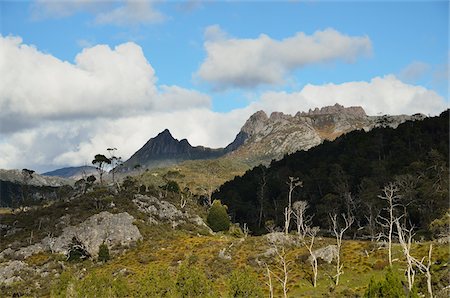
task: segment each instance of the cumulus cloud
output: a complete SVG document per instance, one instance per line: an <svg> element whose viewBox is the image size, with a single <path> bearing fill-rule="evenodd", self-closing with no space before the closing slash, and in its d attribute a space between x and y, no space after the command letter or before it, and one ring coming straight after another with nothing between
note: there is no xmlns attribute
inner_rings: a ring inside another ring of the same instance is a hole
<svg viewBox="0 0 450 298"><path fill-rule="evenodd" d="M443 111L448 105L443 98L434 91L425 88L421 86L406 84L393 75L387 75L383 77L376 77L367 82L363 81L350 82L339 84L312 85L308 84L298 92L289 93L283 92L267 92L262 95L261 100L257 105L271 111L281 111L289 113L293 111L303 110L307 111L310 107L320 107L337 103L347 106L362 106L368 115L387 114L405 114L422 113L435 115Z"/></svg>
<svg viewBox="0 0 450 298"><path fill-rule="evenodd" d="M192 145L202 145L212 147L222 147L230 143L251 114L261 109L267 112L278 111L289 113L339 103L346 106L361 105L368 114L375 115L379 112L393 114L422 112L428 114L437 114L446 108L447 104L444 99L433 91L426 88L405 83L392 75L376 77L369 81L349 82L341 84L307 85L296 92L264 92L246 107L225 113L218 113L211 110L211 100L209 96L200 92L176 86L158 85L155 71L145 58L140 47L133 43L126 43L112 48L100 45L85 49L76 56L74 63L60 60L29 45L24 45L19 37L0 37L0 132L0 168L31 168L39 172L65 166L88 165L96 153L105 153L106 148L117 147L120 155L126 160L149 139L168 127L177 139L187 138ZM218 38L222 38L220 32L210 31Z"/></svg>
<svg viewBox="0 0 450 298"><path fill-rule="evenodd" d="M118 117L153 110L182 109L193 106L210 106L210 97L204 94L174 86L162 86L158 89L154 70L143 54L142 49L136 44L131 42L119 45L112 49L106 45L99 45L85 49L77 55L73 64L66 61L62 61L51 55L43 53L34 47L24 44L19 37L0 37L0 72L2 79L0 83L0 119L1 124L0 132L6 132L30 126L35 122L47 119L61 119L65 120L95 117Z"/></svg>
<svg viewBox="0 0 450 298"><path fill-rule="evenodd" d="M244 88L257 86L263 84L281 84L289 73L310 64L341 60L349 63L354 62L359 56L371 54L372 45L368 36L348 36L330 28L322 31L317 31L310 36L300 31L291 37L280 40L276 40L264 34L254 39L242 39L229 37L217 24L206 28L204 45L207 55L196 75L219 89L234 87Z"/></svg>
<svg viewBox="0 0 450 298"><path fill-rule="evenodd" d="M67 17L80 12L88 12L94 15L94 23L103 25L105 24L123 26L146 24L150 24L162 22L166 19L166 16L155 8L152 1L148 0L119 0L115 1L97 0L67 0L63 1L41 0L36 0L32 6L32 16L34 19L57 18Z"/></svg>

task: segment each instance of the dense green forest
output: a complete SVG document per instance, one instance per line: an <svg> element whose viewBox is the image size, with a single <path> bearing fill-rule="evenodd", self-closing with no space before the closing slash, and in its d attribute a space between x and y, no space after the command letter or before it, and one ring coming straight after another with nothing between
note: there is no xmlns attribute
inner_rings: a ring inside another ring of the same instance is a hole
<svg viewBox="0 0 450 298"><path fill-rule="evenodd" d="M385 185L392 182L396 184L398 197L396 212L407 214L402 218L428 237L429 224L435 219L442 217L448 208L449 124L449 110L439 116L427 118L422 121L409 121L402 124L396 129L380 127L367 132L361 130L348 133L331 142L327 141L320 145L307 151L301 151L285 156L281 161L273 161L269 167L259 166L247 171L244 175L222 185L218 191L213 194L213 198L219 199L227 205L233 221L247 224L253 233L257 234L266 232L265 222L272 221L278 226L282 226L284 219L284 208L288 205L289 177L298 177L303 183L302 187L297 187L293 193L293 200L303 200L309 203L308 215L313 215L313 223L325 229L330 227L329 214L338 213L350 214L356 217L356 223L353 227L354 236L374 236L377 231L376 219L385 212L386 202L379 198Z"/></svg>

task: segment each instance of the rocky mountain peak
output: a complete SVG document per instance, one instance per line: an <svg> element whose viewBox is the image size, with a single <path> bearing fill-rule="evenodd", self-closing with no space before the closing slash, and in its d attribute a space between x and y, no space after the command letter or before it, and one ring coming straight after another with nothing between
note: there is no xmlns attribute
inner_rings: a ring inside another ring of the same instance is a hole
<svg viewBox="0 0 450 298"><path fill-rule="evenodd" d="M241 131L246 133L248 137L249 136L252 136L264 127L269 118L265 112L261 110L259 111L258 111L252 115L250 117L246 122L242 128Z"/></svg>
<svg viewBox="0 0 450 298"><path fill-rule="evenodd" d="M310 108L308 112L303 112L297 113L296 117L297 116L310 116L321 115L340 114L344 114L356 117L365 117L367 116L364 110L361 106L357 106L345 107L344 106L337 103L335 105L331 106L326 106L319 109L320 108L311 109Z"/></svg>

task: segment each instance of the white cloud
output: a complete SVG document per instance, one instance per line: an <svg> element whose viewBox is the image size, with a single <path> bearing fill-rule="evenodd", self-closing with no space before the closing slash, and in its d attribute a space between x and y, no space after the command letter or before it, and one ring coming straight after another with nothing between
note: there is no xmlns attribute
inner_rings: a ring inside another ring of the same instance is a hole
<svg viewBox="0 0 450 298"><path fill-rule="evenodd" d="M270 111L282 111L288 113L301 110L307 111L310 107L320 107L337 103L347 106L362 106L368 115L376 115L380 113L387 114L405 114L422 113L435 115L443 111L448 105L443 98L435 92L420 86L412 85L404 83L393 75L389 75L382 77L376 77L368 82L364 81L350 82L339 84L312 85L308 84L301 91L292 93L280 92L267 92L261 96L261 100L256 106L263 107Z"/></svg>
<svg viewBox="0 0 450 298"><path fill-rule="evenodd" d="M392 75L374 78L369 81L351 82L340 84L308 85L297 92L265 92L246 107L226 113L211 112L211 100L209 96L197 91L174 86L158 85L154 69L145 58L140 47L132 42L112 48L102 45L83 50L76 58L74 63L62 61L31 46L23 44L19 37L0 37L0 132L0 168L30 168L41 171L64 166L89 164L96 153L104 152L109 147L117 147L119 155L126 159L137 150L150 138L168 127L177 139L187 138L192 145L202 145L212 147L222 147L231 142L248 117L260 108L267 112L280 111L290 114L311 108L338 103L348 106L353 105L362 105L368 114L375 115L379 112L393 114L422 112L428 114L437 114L446 108L447 104L441 96L426 88L405 83Z"/></svg>
<svg viewBox="0 0 450 298"><path fill-rule="evenodd" d="M136 43L126 43L117 46L113 49L105 45L99 45L85 49L76 56L74 64L60 60L51 55L42 53L33 46L25 45L19 37L0 37L0 74L2 78L0 82L0 131L4 132L22 129L28 127L41 120L50 119L75 119L95 117L119 117L123 115L135 114L153 110L174 110L194 106L210 106L210 98L205 94L175 86L162 86L160 93L156 84L157 79L154 70L143 54L142 50Z"/></svg>
<svg viewBox="0 0 450 298"><path fill-rule="evenodd" d="M55 18L60 18L67 17L80 12L88 12L94 15L94 22L98 24L105 24L123 26L158 23L164 21L167 17L153 6L154 1L148 0L119 0L115 1L103 0L67 0L63 1L45 0L36 0L32 6L32 16L34 19Z"/></svg>
<svg viewBox="0 0 450 298"><path fill-rule="evenodd" d="M291 72L310 64L342 60L349 63L354 62L360 55L367 55L371 53L371 40L366 36L347 36L333 29L328 29L309 35L299 32L293 36L282 40L275 40L264 34L255 39L241 39L228 37L218 25L207 27L205 33L206 40L204 44L207 55L196 75L202 79L211 83L217 88L241 87L239 88L253 87L263 84L281 84Z"/></svg>

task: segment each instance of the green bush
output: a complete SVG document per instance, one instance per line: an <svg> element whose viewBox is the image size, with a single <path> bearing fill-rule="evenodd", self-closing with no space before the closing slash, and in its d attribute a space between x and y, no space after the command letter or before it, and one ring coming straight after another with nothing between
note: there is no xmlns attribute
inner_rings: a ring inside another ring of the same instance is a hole
<svg viewBox="0 0 450 298"><path fill-rule="evenodd" d="M101 262L108 262L106 261L110 260L110 255L108 246L104 243L103 243L99 246L98 261Z"/></svg>
<svg viewBox="0 0 450 298"><path fill-rule="evenodd" d="M404 287L398 276L394 272L390 267L384 276L384 280L378 281L378 282L373 279L370 280L368 287L363 297L370 298L387 298L385 297L393 298L410 297L408 298L418 297L414 290L408 295L406 286Z"/></svg>
<svg viewBox="0 0 450 298"><path fill-rule="evenodd" d="M175 297L175 281L168 271L168 268L164 268L150 267L146 272L143 278L139 281L137 297Z"/></svg>
<svg viewBox="0 0 450 298"><path fill-rule="evenodd" d="M214 232L223 231L227 231L229 228L231 224L230 220L227 213L227 206L221 204L220 200L214 200L214 201L209 211L207 218L207 222L210 227Z"/></svg>
<svg viewBox="0 0 450 298"><path fill-rule="evenodd" d="M212 289L211 282L206 278L205 274L196 267L190 266L182 265L178 274L177 278L176 287L179 297L212 297Z"/></svg>
<svg viewBox="0 0 450 298"><path fill-rule="evenodd" d="M229 297L241 297L243 298L264 297L264 294L262 290L260 282L259 282L256 274L251 272L247 269L242 270L237 270L233 271L229 280Z"/></svg>
<svg viewBox="0 0 450 298"><path fill-rule="evenodd" d="M121 277L115 278L109 275L105 274L98 274L92 273L82 280L75 284L75 289L76 297L106 297L110 298L119 297L128 297L130 290L125 280Z"/></svg>
<svg viewBox="0 0 450 298"><path fill-rule="evenodd" d="M229 229L229 233L230 235L235 237L240 238L244 237L244 234L242 230L239 226L239 224L232 224Z"/></svg>

